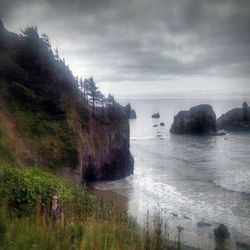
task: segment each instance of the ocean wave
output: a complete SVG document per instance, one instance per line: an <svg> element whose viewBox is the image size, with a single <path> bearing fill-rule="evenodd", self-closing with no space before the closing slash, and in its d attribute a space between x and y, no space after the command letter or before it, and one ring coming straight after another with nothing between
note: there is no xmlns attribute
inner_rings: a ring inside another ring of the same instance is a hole
<svg viewBox="0 0 250 250"><path fill-rule="evenodd" d="M215 184L215 185L227 191L236 192L244 194L250 195L250 191L249 182L250 179L244 181L242 180L238 182L237 182L233 179L226 179L226 178L223 180L218 180L216 179L211 181Z"/></svg>
<svg viewBox="0 0 250 250"><path fill-rule="evenodd" d="M119 179L121 180L109 181L100 181L91 183L91 186L98 190L104 190L102 191L108 190L125 189L129 187L129 183L125 180L127 179Z"/></svg>
<svg viewBox="0 0 250 250"><path fill-rule="evenodd" d="M145 140L158 139L155 137L151 136L147 136L145 137L130 137L131 140Z"/></svg>

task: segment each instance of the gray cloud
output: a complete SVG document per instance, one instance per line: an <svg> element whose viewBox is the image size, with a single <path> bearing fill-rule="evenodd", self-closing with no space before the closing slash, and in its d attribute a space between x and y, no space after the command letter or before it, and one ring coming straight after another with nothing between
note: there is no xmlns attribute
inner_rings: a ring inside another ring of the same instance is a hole
<svg viewBox="0 0 250 250"><path fill-rule="evenodd" d="M172 0L158 0L154 1L146 0L82 0L51 0L26 0L12 1L0 0L1 4L0 13L5 22L6 26L16 30L26 25L37 25L40 31L47 33L51 37L52 43L56 45L77 74L87 75L92 74L96 76L99 81L121 82L128 81L148 81L158 79L160 82L175 76L199 76L206 77L218 75L223 78L250 78L250 0L244 0Z"/></svg>

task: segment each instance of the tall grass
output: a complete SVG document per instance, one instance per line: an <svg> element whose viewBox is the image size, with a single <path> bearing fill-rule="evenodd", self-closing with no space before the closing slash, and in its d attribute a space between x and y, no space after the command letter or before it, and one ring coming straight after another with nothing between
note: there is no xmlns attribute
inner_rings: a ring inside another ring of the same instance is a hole
<svg viewBox="0 0 250 250"><path fill-rule="evenodd" d="M163 224L160 218L157 218L153 226L154 230L150 230L150 227L140 228L130 216L126 212L119 209L112 203L97 198L88 192L85 188L77 187L74 184L55 176L51 173L45 172L37 168L22 169L5 166L0 166L0 192L2 200L0 207L0 249L6 250L27 249L63 249L110 250L114 249L121 250L125 249L129 250L152 249L168 249L168 243ZM64 225L58 224L52 225L47 223L45 210L48 205L50 196L55 192L57 192L62 202L65 215L65 221Z"/></svg>

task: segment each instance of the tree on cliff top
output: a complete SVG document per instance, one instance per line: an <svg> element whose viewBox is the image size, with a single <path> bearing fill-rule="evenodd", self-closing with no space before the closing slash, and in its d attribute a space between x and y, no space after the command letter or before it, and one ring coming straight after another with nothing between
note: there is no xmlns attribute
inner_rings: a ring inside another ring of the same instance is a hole
<svg viewBox="0 0 250 250"><path fill-rule="evenodd" d="M98 87L97 87L95 82L93 78L94 77L90 77L88 80L88 95L90 98L90 103L92 106L92 111L95 112L95 104L97 100L98 95L97 93Z"/></svg>
<svg viewBox="0 0 250 250"><path fill-rule="evenodd" d="M17 51L15 55L15 59L25 72L29 75L29 79L17 79L16 74L10 74L9 79L11 82L16 81L33 91L36 95L41 96L41 100L46 100L45 105L48 106L50 111L54 114L58 113L58 103L62 103L65 98L63 97L71 96L71 100L78 100L83 103L86 108L90 106L93 113L97 104L103 108L106 107L112 107L116 103L113 96L110 95L106 98L97 87L93 77L83 80L82 77L74 77L68 65L66 65L64 59L60 58L57 47L53 52L49 38L46 34L39 34L36 26L23 29L17 38L18 42ZM56 107L51 109L52 106Z"/></svg>

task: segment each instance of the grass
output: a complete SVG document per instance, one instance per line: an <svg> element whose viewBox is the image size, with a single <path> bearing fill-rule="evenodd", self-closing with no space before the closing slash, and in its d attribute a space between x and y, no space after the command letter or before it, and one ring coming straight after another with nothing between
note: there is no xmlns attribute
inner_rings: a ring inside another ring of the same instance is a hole
<svg viewBox="0 0 250 250"><path fill-rule="evenodd" d="M3 80L0 79L0 87L3 87L3 91L0 94L1 109L11 118L11 121L15 126L19 136L23 138L28 148L32 153L34 159L26 159L25 165L33 165L36 158L38 164L53 168L64 166L65 167L75 167L78 162L78 155L77 151L78 143L78 136L73 127L80 123L84 130L88 125L88 114L86 110L79 108L79 112L72 112L74 108L70 102L65 99L53 106L51 103L46 103L47 99L37 95L30 89L19 83L13 82L9 84ZM0 126L0 135L4 133L4 128ZM4 148L1 150L1 144L0 147L0 156ZM18 158L15 154L13 158Z"/></svg>
<svg viewBox="0 0 250 250"><path fill-rule="evenodd" d="M14 149L10 140L6 134L5 132L4 134L4 129L0 121L0 162L7 164L9 163L13 164L17 164L16 163L15 155L13 154L14 150Z"/></svg>
<svg viewBox="0 0 250 250"><path fill-rule="evenodd" d="M72 249L107 250L114 249L125 250L153 249L157 250L162 249L167 249L167 241L162 239L163 235L162 225L158 223L157 227L162 228L155 228L154 233L149 232L146 226L144 229L139 228L133 219L113 205L113 203L99 199L94 196L84 187L75 186L75 184L56 176L37 167L31 168L18 168L5 165L0 165L0 195L2 198L0 208L0 249L6 250L17 249ZM57 193L63 205L65 216L65 221L64 226L58 225L53 226L45 224L45 210L48 206L50 197L53 193Z"/></svg>

